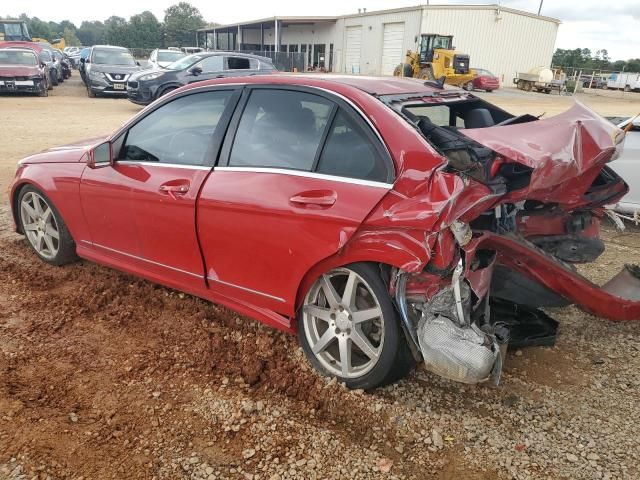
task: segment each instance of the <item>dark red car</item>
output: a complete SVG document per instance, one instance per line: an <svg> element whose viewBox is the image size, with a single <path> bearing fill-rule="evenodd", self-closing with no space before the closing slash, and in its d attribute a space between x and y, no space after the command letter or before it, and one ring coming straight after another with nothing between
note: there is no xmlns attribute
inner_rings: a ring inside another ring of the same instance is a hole
<svg viewBox="0 0 640 480"><path fill-rule="evenodd" d="M520 320L540 306L577 304L588 311L614 319L640 318L640 302L624 299L615 285L600 289L576 273L571 264L592 261L603 251L598 234L604 204L614 203L626 193L627 185L605 165L617 152L623 132L579 104L564 114L542 120L530 115L512 115L460 89L411 79L290 75L217 79L183 87L151 104L111 136L52 149L21 160L9 195L16 227L41 259L58 266L82 257L208 299L287 332L297 332L304 351L317 369L355 388L370 388L399 379L419 360L436 373L468 383L498 378L509 328L505 306L517 306ZM614 280L628 288L636 273L631 269ZM501 308L489 308L489 290Z"/></svg>
<svg viewBox="0 0 640 480"><path fill-rule="evenodd" d="M497 77L489 71L484 69L474 69L477 75L473 80L465 85L465 89L470 91L475 89L476 90L483 90L487 92L490 92L499 88L500 88L500 82L498 77Z"/></svg>
<svg viewBox="0 0 640 480"><path fill-rule="evenodd" d="M35 51L31 49L21 48L0 48L0 93L35 93L41 96L48 96L48 86L47 75L44 68L41 64Z"/></svg>

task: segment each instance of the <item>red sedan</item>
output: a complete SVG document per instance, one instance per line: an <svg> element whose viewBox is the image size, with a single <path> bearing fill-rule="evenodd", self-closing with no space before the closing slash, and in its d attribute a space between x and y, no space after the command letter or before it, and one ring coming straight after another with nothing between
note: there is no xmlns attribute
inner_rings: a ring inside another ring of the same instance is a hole
<svg viewBox="0 0 640 480"><path fill-rule="evenodd" d="M506 337L504 314L491 315L489 295L522 309L576 303L591 312L617 319L640 318L640 303L621 298L614 287L601 290L576 273L569 264L592 261L603 251L598 229L604 203L616 203L628 186L605 165L616 153L622 132L582 105L545 121L529 115L512 115L460 89L411 79L289 75L214 80L186 86L154 102L112 135L46 151L21 160L9 195L16 227L42 260L59 266L82 257L221 304L279 329L298 334L304 351L317 369L355 388L373 388L404 376L417 360L436 373L470 384L499 376L501 353Z"/></svg>
<svg viewBox="0 0 640 480"><path fill-rule="evenodd" d="M465 89L470 91L473 90L483 90L487 92L491 92L496 89L500 88L500 82L499 78L489 71L484 69L474 69L476 73L476 77L470 82L465 85Z"/></svg>

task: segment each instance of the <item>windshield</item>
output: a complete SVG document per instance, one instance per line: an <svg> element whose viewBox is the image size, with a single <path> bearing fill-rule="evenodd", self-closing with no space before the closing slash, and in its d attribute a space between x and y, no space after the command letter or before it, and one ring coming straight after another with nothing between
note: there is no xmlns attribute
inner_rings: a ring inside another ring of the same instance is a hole
<svg viewBox="0 0 640 480"><path fill-rule="evenodd" d="M176 61L168 66L167 68L173 70L182 70L186 68L199 61L206 56L202 54L193 54L180 59L180 60Z"/></svg>
<svg viewBox="0 0 640 480"><path fill-rule="evenodd" d="M172 63L186 56L183 52L167 51L159 51L156 59L160 62L168 62Z"/></svg>
<svg viewBox="0 0 640 480"><path fill-rule="evenodd" d="M13 50L3 49L0 52L0 64L5 65L16 65L35 66L38 64L36 55L32 52L17 51Z"/></svg>
<svg viewBox="0 0 640 480"><path fill-rule="evenodd" d="M484 76L488 76L495 77L495 75L489 71L485 69L475 69L477 75Z"/></svg>
<svg viewBox="0 0 640 480"><path fill-rule="evenodd" d="M92 57L92 62L95 64L114 65L135 66L136 62L133 56L127 50L104 49L106 50L94 50Z"/></svg>

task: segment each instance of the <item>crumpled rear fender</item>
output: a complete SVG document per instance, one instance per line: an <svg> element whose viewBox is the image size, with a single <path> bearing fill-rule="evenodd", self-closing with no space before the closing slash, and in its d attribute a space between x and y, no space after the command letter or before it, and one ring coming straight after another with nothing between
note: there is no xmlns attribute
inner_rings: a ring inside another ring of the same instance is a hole
<svg viewBox="0 0 640 480"><path fill-rule="evenodd" d="M480 249L491 249L497 252L497 262L525 275L560 295L589 313L613 320L640 320L640 279L624 271L603 287L599 287L562 262L547 254L522 238L514 236L500 235L489 232L483 232L463 248L472 257L474 251Z"/></svg>
<svg viewBox="0 0 640 480"><path fill-rule="evenodd" d="M437 239L438 234L430 234L422 230L396 228L380 229L361 227L338 252L314 265L305 275L299 287L296 299L296 310L301 304L304 296L316 279L331 269L357 262L373 262L395 267L408 272L418 272L422 270L432 257L432 251ZM452 253L447 249L446 254Z"/></svg>

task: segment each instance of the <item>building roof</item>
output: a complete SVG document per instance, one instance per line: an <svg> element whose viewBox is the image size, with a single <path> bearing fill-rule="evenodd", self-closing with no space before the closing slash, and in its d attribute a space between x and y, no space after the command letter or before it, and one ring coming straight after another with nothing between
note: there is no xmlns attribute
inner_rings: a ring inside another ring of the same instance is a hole
<svg viewBox="0 0 640 480"><path fill-rule="evenodd" d="M276 16L249 21L240 22L199 29L200 32L211 32L215 30L223 30L231 28L268 23L272 23L277 20L287 24L307 24L330 22L334 22L342 18L351 18L425 9L430 10L494 10L498 9L504 12L508 12L513 14L531 17L541 20L561 24L560 20L555 18L506 7L497 4L475 5L464 5L460 4L452 5L420 5L382 10L371 11L335 16Z"/></svg>

